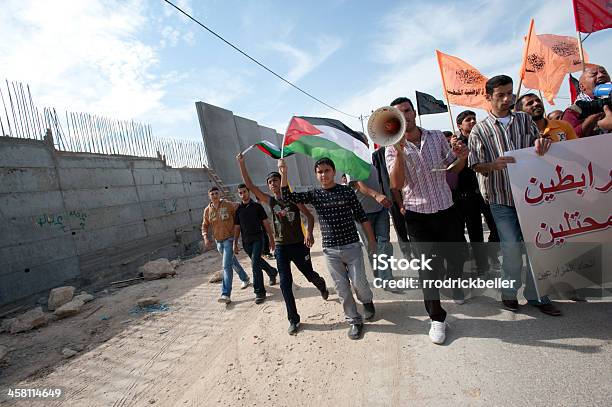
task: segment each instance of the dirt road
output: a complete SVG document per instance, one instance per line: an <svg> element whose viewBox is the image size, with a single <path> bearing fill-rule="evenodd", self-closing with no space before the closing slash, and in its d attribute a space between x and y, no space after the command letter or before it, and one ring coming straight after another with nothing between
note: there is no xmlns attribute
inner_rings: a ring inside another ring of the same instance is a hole
<svg viewBox="0 0 612 407"><path fill-rule="evenodd" d="M268 288L269 301L256 306L252 289L240 290L238 278L234 279L233 303L227 307L216 302L221 286L207 282L210 273L220 269L220 256L212 251L182 263L175 278L146 282L99 296L81 314L26 334L0 336L0 343L11 349L0 377L0 388L65 388L66 394L62 400L39 402L11 400L5 405L92 406L296 406L513 405L517 404L554 405L612 405L612 347L610 321L612 306L611 302L560 303L565 316L558 318L548 317L529 307L517 315L500 309L493 299L481 296L462 305L446 302L451 328L445 346L432 345L427 335L428 325L422 302L376 289L377 318L367 325L363 340L348 340L341 307L334 293L325 302L301 275L294 271L298 307L302 320L302 329L297 336L288 336L285 308L278 286ZM129 315L137 298L156 294L170 307L167 312ZM318 243L312 253L315 269L331 284ZM79 344L84 350L69 360L61 356L62 347ZM102 308L85 318L101 304Z"/></svg>

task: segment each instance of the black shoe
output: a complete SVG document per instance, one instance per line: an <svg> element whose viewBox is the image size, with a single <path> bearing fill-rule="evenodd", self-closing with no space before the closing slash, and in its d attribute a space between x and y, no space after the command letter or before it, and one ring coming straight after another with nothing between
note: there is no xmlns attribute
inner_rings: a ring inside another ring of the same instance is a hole
<svg viewBox="0 0 612 407"><path fill-rule="evenodd" d="M551 303L547 303L545 304L531 304L533 305L539 309L542 313L553 316L561 316L561 311Z"/></svg>
<svg viewBox="0 0 612 407"><path fill-rule="evenodd" d="M513 312L518 311L519 307L519 304L517 300L515 299L502 299L503 306L508 310L513 311Z"/></svg>
<svg viewBox="0 0 612 407"><path fill-rule="evenodd" d="M277 281L278 271L276 271L276 273L271 277L270 277L269 281L269 285L272 286L276 285Z"/></svg>
<svg viewBox="0 0 612 407"><path fill-rule="evenodd" d="M364 313L364 319L369 320L370 320L374 317L375 313L375 308L373 302L369 302L371 303L365 303L363 304L365 312Z"/></svg>
<svg viewBox="0 0 612 407"><path fill-rule="evenodd" d="M351 324L348 333L348 337L353 340L355 340L360 339L363 332L363 323L358 323L360 324Z"/></svg>
<svg viewBox="0 0 612 407"><path fill-rule="evenodd" d="M264 302L265 302L266 298L265 294L264 296L257 296L255 300L255 304L260 304Z"/></svg>
<svg viewBox="0 0 612 407"><path fill-rule="evenodd" d="M300 322L290 322L288 330L289 335L296 335L298 331L300 324Z"/></svg>
<svg viewBox="0 0 612 407"><path fill-rule="evenodd" d="M327 289L323 289L325 290L320 291L321 297L325 300L327 300L329 296L329 291Z"/></svg>

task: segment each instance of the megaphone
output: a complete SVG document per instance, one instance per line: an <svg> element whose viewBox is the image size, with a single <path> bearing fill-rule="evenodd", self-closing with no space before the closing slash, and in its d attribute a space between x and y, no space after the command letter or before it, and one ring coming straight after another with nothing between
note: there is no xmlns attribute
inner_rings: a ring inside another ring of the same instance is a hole
<svg viewBox="0 0 612 407"><path fill-rule="evenodd" d="M374 143L383 146L388 146L396 144L404 135L406 127L406 123L403 113L395 107L389 106L384 106L373 112L369 118L367 127L369 136Z"/></svg>

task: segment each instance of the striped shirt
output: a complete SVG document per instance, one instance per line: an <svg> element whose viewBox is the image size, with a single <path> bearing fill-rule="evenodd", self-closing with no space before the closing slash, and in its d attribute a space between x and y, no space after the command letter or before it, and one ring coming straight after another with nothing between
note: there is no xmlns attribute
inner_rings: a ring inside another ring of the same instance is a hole
<svg viewBox="0 0 612 407"><path fill-rule="evenodd" d="M428 214L447 209L453 205L452 194L446 180L445 171L432 171L432 169L443 169L457 159L442 131L421 129L421 145L419 149L413 142L407 142L403 150L405 162L404 172L405 180L402 190L403 194L403 205L406 210ZM390 174L394 166L397 156L396 147L386 147L385 155L387 168Z"/></svg>
<svg viewBox="0 0 612 407"><path fill-rule="evenodd" d="M511 113L509 124L505 127L498 119L489 112L488 117L476 124L469 135L468 144L469 151L468 164L471 169L475 164L491 163L506 152L534 146L536 140L539 136L539 130L529 114L522 112ZM477 172L480 191L487 202L510 206L514 206L507 168L483 174Z"/></svg>

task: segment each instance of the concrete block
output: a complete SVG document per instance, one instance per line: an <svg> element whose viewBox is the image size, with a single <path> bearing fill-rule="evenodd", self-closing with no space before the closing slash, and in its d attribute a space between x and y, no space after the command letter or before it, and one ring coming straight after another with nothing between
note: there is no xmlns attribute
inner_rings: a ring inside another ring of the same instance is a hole
<svg viewBox="0 0 612 407"><path fill-rule="evenodd" d="M61 152L57 154L58 168L77 168L82 169L86 168L95 169L109 169L113 168L118 169L130 169L130 161L128 157L117 157L98 154L65 152Z"/></svg>
<svg viewBox="0 0 612 407"><path fill-rule="evenodd" d="M138 195L140 198L140 202L143 203L149 201L155 201L180 198L185 196L185 192L182 184L163 184L159 185L137 185Z"/></svg>
<svg viewBox="0 0 612 407"><path fill-rule="evenodd" d="M58 168L61 188L65 190L94 189L109 187L130 186L135 184L132 176L131 170L127 169L103 168Z"/></svg>
<svg viewBox="0 0 612 407"><path fill-rule="evenodd" d="M199 195L204 194L208 195L208 191L214 184L209 181L204 182L191 182L183 184L185 193L188 196Z"/></svg>
<svg viewBox="0 0 612 407"><path fill-rule="evenodd" d="M235 157L240 150L236 126L232 112L218 107L201 102L196 102L196 108L197 112L204 144L207 154L207 161L210 167L216 171L216 172L226 184L240 183L241 181L239 170L236 164Z"/></svg>
<svg viewBox="0 0 612 407"><path fill-rule="evenodd" d="M180 170L168 168L169 169L136 169L132 170L134 179L136 185L166 184L184 183L183 181Z"/></svg>
<svg viewBox="0 0 612 407"><path fill-rule="evenodd" d="M45 191L50 191L59 189L58 177L54 168L0 168L0 193L28 192Z"/></svg>
<svg viewBox="0 0 612 407"><path fill-rule="evenodd" d="M242 151L261 140L261 135L259 127L256 121L251 120L237 116L234 116L234 118L238 134L238 138L241 152ZM271 159L264 154L257 150L251 150L246 156L245 162L251 176L251 177L255 183L262 183L268 172L267 160ZM234 160L235 165L238 165L236 160Z"/></svg>
<svg viewBox="0 0 612 407"><path fill-rule="evenodd" d="M211 182L208 175L207 171L204 169L179 169L182 177L183 183L196 182Z"/></svg>
<svg viewBox="0 0 612 407"><path fill-rule="evenodd" d="M71 236L65 236L63 237L22 244L17 242L12 246L4 247L0 249L0 260L1 274L16 272L26 272L36 266L67 258L76 256L76 250Z"/></svg>
<svg viewBox="0 0 612 407"><path fill-rule="evenodd" d="M55 165L53 158L52 151L42 142L38 141L1 137L0 140L0 167L11 168L42 168L40 167L53 168Z"/></svg>
<svg viewBox="0 0 612 407"><path fill-rule="evenodd" d="M130 161L132 168L137 169L159 169L164 168L164 164L160 159L146 158L131 158Z"/></svg>
<svg viewBox="0 0 612 407"><path fill-rule="evenodd" d="M188 201L188 207L193 211L199 208L203 208L209 205L209 199L207 194L202 194L200 195L189 196L187 199Z"/></svg>
<svg viewBox="0 0 612 407"><path fill-rule="evenodd" d="M66 218L71 232L76 232L76 234L87 233L92 230L101 229L117 225L139 222L144 218L142 212L140 204L136 203L90 209L73 210L66 212Z"/></svg>
<svg viewBox="0 0 612 407"><path fill-rule="evenodd" d="M40 293L45 293L56 286L66 284L79 278L79 265L77 257L71 257L32 267L27 273L23 270L5 274L0 274L0 304L4 304L28 297Z"/></svg>
<svg viewBox="0 0 612 407"><path fill-rule="evenodd" d="M171 215L171 214L188 211L188 202L187 198L173 198L169 199L156 201L143 202L141 205L143 218L148 221L152 218Z"/></svg>
<svg viewBox="0 0 612 407"><path fill-rule="evenodd" d="M140 222L113 226L102 229L93 230L88 233L78 234L74 237L77 253L81 255L104 249L122 245L123 243L146 238L147 234L144 224L141 220Z"/></svg>
<svg viewBox="0 0 612 407"><path fill-rule="evenodd" d="M33 216L16 218L3 218L2 233L0 233L0 247L10 246L19 243L25 244L29 242L61 237L70 233L70 227L66 220L66 212L51 214L41 214L37 216Z"/></svg>
<svg viewBox="0 0 612 407"><path fill-rule="evenodd" d="M138 197L135 186L126 186L124 187L109 187L104 189L74 190L66 190L63 192L66 210L78 210L98 208L108 206L113 206L124 205L138 202Z"/></svg>
<svg viewBox="0 0 612 407"><path fill-rule="evenodd" d="M192 224L191 219L188 212L180 212L160 217L148 219L145 224L148 236L152 236L164 233L174 233L175 229Z"/></svg>
<svg viewBox="0 0 612 407"><path fill-rule="evenodd" d="M20 193L0 194L0 214L5 218L15 218L40 215L44 213L56 213L64 211L62 195L59 191L45 191L43 192L26 192Z"/></svg>

